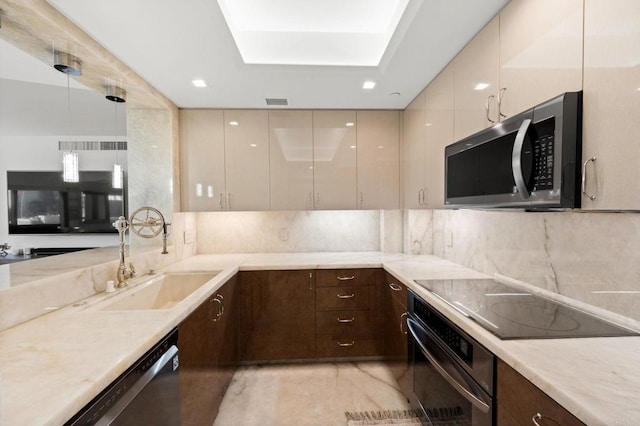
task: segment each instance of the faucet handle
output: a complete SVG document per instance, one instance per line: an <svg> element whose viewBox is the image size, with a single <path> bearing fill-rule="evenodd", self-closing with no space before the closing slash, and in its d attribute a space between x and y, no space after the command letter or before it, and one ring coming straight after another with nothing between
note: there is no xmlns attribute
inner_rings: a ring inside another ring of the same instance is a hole
<svg viewBox="0 0 640 426"><path fill-rule="evenodd" d="M135 276L136 273L135 268L132 262L129 262L129 266L130 272L132 277Z"/></svg>

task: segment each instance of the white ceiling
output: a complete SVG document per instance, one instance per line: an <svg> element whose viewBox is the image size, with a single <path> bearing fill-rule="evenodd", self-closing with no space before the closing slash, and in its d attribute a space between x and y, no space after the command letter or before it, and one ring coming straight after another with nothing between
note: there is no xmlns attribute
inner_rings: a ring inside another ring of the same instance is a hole
<svg viewBox="0 0 640 426"><path fill-rule="evenodd" d="M244 64L216 0L46 0L50 3L181 108L266 108L265 98L288 98L290 108L325 108L404 109L425 86L486 23L506 4L509 0L411 0L378 67L341 66L249 65ZM207 80L208 87L199 90L190 83L195 78ZM377 81L375 89L366 91L361 88L364 80ZM315 0L299 0L301 4Z"/></svg>

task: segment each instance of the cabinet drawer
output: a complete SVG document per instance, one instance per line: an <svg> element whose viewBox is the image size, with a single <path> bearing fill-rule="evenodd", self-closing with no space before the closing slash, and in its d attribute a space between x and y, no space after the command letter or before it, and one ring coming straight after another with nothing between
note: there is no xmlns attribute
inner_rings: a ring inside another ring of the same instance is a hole
<svg viewBox="0 0 640 426"><path fill-rule="evenodd" d="M498 409L497 416L498 425L531 425L533 417L538 413L543 417L538 421L541 425L548 424L559 424L567 426L584 425L583 423L537 387L501 360L497 361L497 405Z"/></svg>
<svg viewBox="0 0 640 426"><path fill-rule="evenodd" d="M395 299L406 309L407 301L407 287L389 273L385 273L384 285L388 291L392 296Z"/></svg>
<svg viewBox="0 0 640 426"><path fill-rule="evenodd" d="M375 285L380 273L380 269L339 269L335 270L316 270L316 287L322 287L356 286L370 286Z"/></svg>
<svg viewBox="0 0 640 426"><path fill-rule="evenodd" d="M366 356L375 356L381 354L380 346L382 345L382 341L376 338L351 335L343 335L336 334L332 335L317 335L316 339L317 355L318 358L334 358L343 357Z"/></svg>
<svg viewBox="0 0 640 426"><path fill-rule="evenodd" d="M351 286L344 286L342 287L316 287L316 306L318 311L327 310L368 310L373 308L374 304L374 286L363 287Z"/></svg>
<svg viewBox="0 0 640 426"><path fill-rule="evenodd" d="M316 334L369 334L378 332L378 322L372 311L324 311L316 313Z"/></svg>

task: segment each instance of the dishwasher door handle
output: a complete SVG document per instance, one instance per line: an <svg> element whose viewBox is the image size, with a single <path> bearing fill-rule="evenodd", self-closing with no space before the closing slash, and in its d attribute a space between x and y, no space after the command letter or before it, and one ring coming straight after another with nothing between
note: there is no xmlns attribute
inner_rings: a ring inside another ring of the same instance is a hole
<svg viewBox="0 0 640 426"><path fill-rule="evenodd" d="M173 344L131 387L104 415L96 424L96 426L106 426L111 424L127 407L136 397L154 378L162 369L166 365L171 362L175 363L172 367L174 371L178 368L178 360L173 358L178 354L178 348Z"/></svg>
<svg viewBox="0 0 640 426"><path fill-rule="evenodd" d="M488 413L490 409L490 405L481 399L481 393L475 391L464 379L465 372L461 371L452 363L452 367L457 371L459 377L459 381L443 367L436 357L432 354L418 335L420 332L429 338L429 333L417 322L411 318L407 318L407 322L408 330L415 344L417 344L423 354L438 373L445 380L462 396L473 405L484 413Z"/></svg>

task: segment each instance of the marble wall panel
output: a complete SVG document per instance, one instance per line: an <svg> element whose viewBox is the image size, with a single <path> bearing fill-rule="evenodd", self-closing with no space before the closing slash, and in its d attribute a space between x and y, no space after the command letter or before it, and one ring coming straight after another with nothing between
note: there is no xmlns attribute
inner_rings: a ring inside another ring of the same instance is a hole
<svg viewBox="0 0 640 426"><path fill-rule="evenodd" d="M420 255L433 254L434 231L433 228L433 210L404 210L404 233L403 250L405 254Z"/></svg>
<svg viewBox="0 0 640 426"><path fill-rule="evenodd" d="M399 253L403 252L403 212L400 210L380 210L380 234L381 238L380 245L380 251L387 253Z"/></svg>
<svg viewBox="0 0 640 426"><path fill-rule="evenodd" d="M437 255L488 274L499 273L528 283L632 318L640 320L640 214L629 213L548 212L544 213L497 211L456 210L434 210L433 215L433 254Z"/></svg>
<svg viewBox="0 0 640 426"><path fill-rule="evenodd" d="M197 250L199 254L226 253L346 251L379 251L381 246L380 211L376 210L355 211L274 211L252 212L207 212L197 213L197 227L198 233Z"/></svg>

